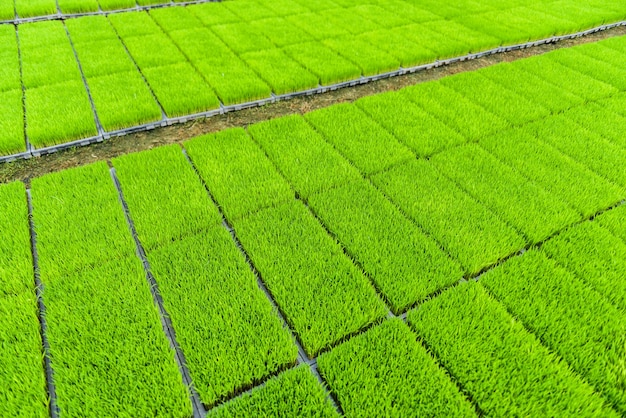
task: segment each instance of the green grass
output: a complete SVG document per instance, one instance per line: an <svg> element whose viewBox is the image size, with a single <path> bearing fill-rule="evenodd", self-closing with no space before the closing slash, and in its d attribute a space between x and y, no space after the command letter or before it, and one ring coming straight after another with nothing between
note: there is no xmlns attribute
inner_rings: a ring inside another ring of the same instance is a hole
<svg viewBox="0 0 626 418"><path fill-rule="evenodd" d="M26 18L44 15L56 14L58 10L57 11L56 0L15 0L15 6L17 13L20 18Z"/></svg>
<svg viewBox="0 0 626 418"><path fill-rule="evenodd" d="M34 275L30 243L30 235L28 221L28 210L26 204L25 186L19 182L14 182L0 186L0 298L10 295L15 295L33 289Z"/></svg>
<svg viewBox="0 0 626 418"><path fill-rule="evenodd" d="M358 78L361 74L360 68L341 57L331 50L319 43L313 42L287 46L283 49L288 55L318 77L322 85L326 85L350 80Z"/></svg>
<svg viewBox="0 0 626 418"><path fill-rule="evenodd" d="M265 81L271 88L273 93L278 95L288 93L311 89L317 87L319 83L318 78L286 55L282 50L275 48L265 50L245 53L241 55L241 59Z"/></svg>
<svg viewBox="0 0 626 418"><path fill-rule="evenodd" d="M211 110L219 108L219 100L211 88L190 64L183 63L143 69L143 74L166 114L170 117L182 116Z"/></svg>
<svg viewBox="0 0 626 418"><path fill-rule="evenodd" d="M570 370L566 364L542 345L539 340L508 314L504 307L491 298L479 283L468 282L448 291L409 313L408 320L417 333L468 393L486 415L501 416L601 416L612 417L617 415L593 389Z"/></svg>
<svg viewBox="0 0 626 418"><path fill-rule="evenodd" d="M322 387L305 365L285 372L275 378L270 380L264 385L220 407L210 411L207 416L213 418L228 418L256 416L286 416L338 417L339 415L328 400Z"/></svg>
<svg viewBox="0 0 626 418"><path fill-rule="evenodd" d="M468 274L475 274L484 268L521 249L525 244L521 236L498 216L469 196L426 161L420 160L398 166L388 171L372 177L374 184L397 204L402 210L435 239L454 257L459 260Z"/></svg>
<svg viewBox="0 0 626 418"><path fill-rule="evenodd" d="M101 124L105 131L110 131L156 121L162 118L161 110L148 87L137 70L131 72L119 73L106 76L96 77L88 79L88 83L95 107Z"/></svg>
<svg viewBox="0 0 626 418"><path fill-rule="evenodd" d="M26 121L26 131L30 143L36 147L49 146L88 137L95 136L97 132L92 108L84 84L82 80L68 82L26 90L25 95Z"/></svg>
<svg viewBox="0 0 626 418"><path fill-rule="evenodd" d="M548 118L532 124L527 127L529 131L534 133L536 137L550 144L563 153L586 166L599 175L617 185L626 188L626 169L621 165L626 159L626 150L592 131L587 130L568 117L566 114Z"/></svg>
<svg viewBox="0 0 626 418"><path fill-rule="evenodd" d="M413 223L404 217L401 212L370 184L363 180L310 196L308 203L314 212L347 249L348 253L355 259L373 281L384 296L395 313L400 313L412 305L423 300L435 292L456 282L462 278L462 269Z"/></svg>
<svg viewBox="0 0 626 418"><path fill-rule="evenodd" d="M191 415L191 403L174 358L174 353L165 336L145 276L142 263L131 250L126 258L105 263L99 263L97 267L50 280L45 280L44 300L46 304L47 334L50 345L51 360L59 409L69 416L130 417L164 415L183 418ZM42 254L42 272L51 260ZM52 227L49 232L59 229Z"/></svg>
<svg viewBox="0 0 626 418"><path fill-rule="evenodd" d="M491 209L519 231L532 243L539 242L568 225L580 220L580 215L565 203L530 181L514 170L502 163L474 143L466 146L455 148L434 156L431 161L443 174L452 180L475 199Z"/></svg>
<svg viewBox="0 0 626 418"><path fill-rule="evenodd" d="M401 63L393 56L372 45L368 42L353 36L348 37L334 38L323 41L323 44L333 50L339 55L347 59L359 67L364 76L374 75L386 72L397 70Z"/></svg>
<svg viewBox="0 0 626 418"><path fill-rule="evenodd" d="M338 399L346 416L439 416L472 417L476 415L471 405L445 373L435 362L430 353L416 341L416 335L399 319L391 319L319 357L318 364L320 372Z"/></svg>
<svg viewBox="0 0 626 418"><path fill-rule="evenodd" d="M475 140L508 127L510 125L505 120L486 110L469 99L444 86L441 82L431 82L416 85L401 90L401 94L420 106L424 110L442 121L469 140Z"/></svg>
<svg viewBox="0 0 626 418"><path fill-rule="evenodd" d="M32 180L33 218L38 239L38 249L42 279L48 284L72 274L79 270L89 269L108 261L134 255L135 246L128 229L115 187L110 176L106 163L102 162L82 167L46 175Z"/></svg>
<svg viewBox="0 0 626 418"><path fill-rule="evenodd" d="M112 159L139 237L144 247L148 251L193 234L200 233L220 224L223 219L209 197L193 169L189 164L178 145L171 145L139 153L130 154Z"/></svg>
<svg viewBox="0 0 626 418"><path fill-rule="evenodd" d="M62 13L68 14L77 13L81 13L94 12L98 11L99 6L97 0L58 0L58 5Z"/></svg>
<svg viewBox="0 0 626 418"><path fill-rule="evenodd" d="M572 92L563 89L555 85L517 67L516 63L504 63L479 70L481 75L518 94L526 99L534 102L553 113L584 104L583 99Z"/></svg>
<svg viewBox="0 0 626 418"><path fill-rule="evenodd" d="M13 295L0 295L0 316L2 320L0 324L0 415L8 417L26 416L37 418L49 417L47 390L42 361L43 357L39 323L37 315L37 304L33 289Z"/></svg>
<svg viewBox="0 0 626 418"><path fill-rule="evenodd" d="M358 169L366 174L377 172L412 158L413 154L393 136L357 107L351 104L340 104L305 114L306 119L319 132L343 155L355 165Z"/></svg>
<svg viewBox="0 0 626 418"><path fill-rule="evenodd" d="M234 227L238 236L280 308L308 354L313 356L351 334L386 315L387 310L366 278L351 262L334 239L330 237L302 203L295 201L275 208L263 210L246 218L234 222Z"/></svg>
<svg viewBox="0 0 626 418"><path fill-rule="evenodd" d="M278 47L283 47L289 45L313 41L313 38L303 30L295 26L283 18L269 18L252 22L251 23L252 27L256 33L257 32L269 39L272 43Z"/></svg>
<svg viewBox="0 0 626 418"><path fill-rule="evenodd" d="M305 198L315 192L327 189L360 178L358 171L337 153L335 149L300 116L294 115L251 125L248 129L255 141L261 146L278 169L293 186L297 193Z"/></svg>
<svg viewBox="0 0 626 418"><path fill-rule="evenodd" d="M198 171L227 218L233 220L253 213L263 208L267 208L294 198L294 194L289 185L276 170L260 148L246 133L242 128L234 128L217 133L199 137L185 143L184 146Z"/></svg>
<svg viewBox="0 0 626 418"><path fill-rule="evenodd" d="M562 200L570 204L584 216L589 216L601 209L611 206L623 198L623 189L603 179L585 167L535 138L531 131L526 128L520 128L499 134L480 141L481 146L537 184Z"/></svg>
<svg viewBox="0 0 626 418"><path fill-rule="evenodd" d="M577 225L563 232L543 245L542 250L560 264L578 276L624 312L626 312L626 284L622 279L626 273L626 244L602 226L614 216L614 209L592 221Z"/></svg>
<svg viewBox="0 0 626 418"><path fill-rule="evenodd" d="M167 311L176 330L176 338L182 349L196 389L204 405L210 405L254 384L287 365L295 364L297 348L263 293L257 286L256 279L227 231L221 227L215 227L194 236L188 237L149 253L148 257Z"/></svg>
<svg viewBox="0 0 626 418"><path fill-rule="evenodd" d="M466 142L462 135L416 105L400 92L388 92L388 93L373 95L357 100L354 104L363 110L374 120L385 128L420 157L424 157L445 149Z"/></svg>
<svg viewBox="0 0 626 418"><path fill-rule="evenodd" d="M507 262L481 277L481 283L486 287L549 348L559 355L576 371L605 396L623 414L626 410L626 377L623 366L626 359L626 315L608 302L604 297L592 290L583 282L536 250Z"/></svg>
<svg viewBox="0 0 626 418"><path fill-rule="evenodd" d="M254 30L252 26L246 22L231 24L212 26L211 29L225 44L237 54L242 54L247 52L258 51L274 47L271 41L267 38Z"/></svg>
<svg viewBox="0 0 626 418"><path fill-rule="evenodd" d="M21 90L11 90L13 91L0 92L0 155L6 155L26 151L26 144L24 138L24 118L22 104L22 97L23 95Z"/></svg>
<svg viewBox="0 0 626 418"><path fill-rule="evenodd" d="M549 115L549 111L545 108L536 102L525 98L512 91L501 86L478 73L470 72L464 72L453 76L442 78L441 84L454 90L473 102L496 115L501 117L514 126L524 124L537 119L544 118Z"/></svg>

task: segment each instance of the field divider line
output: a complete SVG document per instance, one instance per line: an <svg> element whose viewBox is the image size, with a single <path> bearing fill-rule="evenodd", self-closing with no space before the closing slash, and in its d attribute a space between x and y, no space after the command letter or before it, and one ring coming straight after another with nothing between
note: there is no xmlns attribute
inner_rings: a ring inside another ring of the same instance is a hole
<svg viewBox="0 0 626 418"><path fill-rule="evenodd" d="M43 298L44 286L40 278L39 261L37 247L37 235L33 219L33 210L31 190L26 188L26 196L28 208L28 214L30 237L34 271L34 281L38 310L38 316L42 341L43 357L43 363L45 374L47 391L49 398L49 412L51 418L59 418L59 411L57 401L56 389L54 381L54 373L51 362L50 346L47 335L46 307Z"/></svg>
<svg viewBox="0 0 626 418"><path fill-rule="evenodd" d="M21 50L21 46L19 34L19 30L18 25L15 25L15 32L17 47L18 56L19 62L20 80L20 84L22 92L22 100L23 122L23 130L26 149L26 153L29 153L33 148L30 143L28 137L27 130L26 107L26 88L24 84L23 71L23 60Z"/></svg>
<svg viewBox="0 0 626 418"><path fill-rule="evenodd" d="M354 80L322 86L311 89L278 95L273 94L267 98L225 106L221 104L219 109L190 115L166 119L166 124L171 125L179 123L185 123L193 120L202 119L234 111L257 107L272 103L293 99L298 97L324 93L359 84L364 84L383 79L424 71L454 63L476 59L495 54L534 47L542 44L555 43L563 40L572 39L620 26L626 26L626 20L620 22L598 26L588 30L567 35L557 36L519 44L495 48L480 52L442 60L436 60L430 63L409 67L401 67L397 70L370 76L361 76ZM29 152L0 156L0 163L26 158L54 153L71 147L87 145L94 142L101 142L102 140L87 142L73 141L72 145L60 144L33 150ZM158 128L160 124L149 123L106 133L107 138L116 136L120 136L147 131ZM191 61L186 57L189 63L197 70ZM178 6L187 3L177 3ZM204 77L198 72L205 81Z"/></svg>
<svg viewBox="0 0 626 418"><path fill-rule="evenodd" d="M258 287L262 291L281 321L284 327L288 329L298 350L297 365L307 365L327 394L327 397L337 412L343 416L343 412L337 401L329 390L327 385L317 370L317 357L309 357L298 337L289 323L286 316L265 284L259 271L238 238L234 229L227 219L221 207L214 197L205 181L201 176L197 168L185 150L181 145L181 150L187 161L191 166L203 185L209 197L218 209L221 216L223 226L230 234L236 246L242 255L256 279ZM264 382L238 394L226 401L234 399L252 391L257 388L264 386L270 376ZM214 405L217 407L225 402Z"/></svg>
<svg viewBox="0 0 626 418"><path fill-rule="evenodd" d="M189 392L190 401L192 405L194 418L205 418L206 411L195 388L189 371L186 365L186 361L183 353L176 339L175 331L172 325L169 315L164 306L164 302L159 290L158 284L151 272L151 268L144 249L140 241L120 184L114 167L110 166L110 175L118 194L118 197L122 206L129 230L134 240L136 247L136 253L143 265L145 272L147 282L155 304L158 310L164 332L169 342L170 346L175 352L175 359L182 377L183 381Z"/></svg>
<svg viewBox="0 0 626 418"><path fill-rule="evenodd" d="M175 7L182 7L192 5L208 3L219 3L223 0L193 0L182 2L174 2L140 6L135 2L136 6L130 8L126 8L103 11L98 1L99 11L76 13L63 13L58 4L58 0L56 0L56 5L58 12L54 14L45 15L26 18L20 18L17 13L17 8L15 11L15 19L9 20L0 20L0 25L13 24L33 23L46 21L59 20L63 20L91 16L106 16L114 14L129 12L146 11L156 9Z"/></svg>
<svg viewBox="0 0 626 418"><path fill-rule="evenodd" d="M84 74L81 63L80 61L72 39L68 29L64 21L63 22L63 27L66 33L69 42L74 54L79 71L91 105L98 134L98 136L103 136L104 131L99 118L87 80L86 76Z"/></svg>

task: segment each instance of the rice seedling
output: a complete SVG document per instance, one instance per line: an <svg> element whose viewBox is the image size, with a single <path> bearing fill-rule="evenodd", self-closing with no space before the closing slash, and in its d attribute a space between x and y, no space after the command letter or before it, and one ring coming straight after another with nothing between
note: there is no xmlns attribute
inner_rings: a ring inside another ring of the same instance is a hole
<svg viewBox="0 0 626 418"><path fill-rule="evenodd" d="M601 81L595 79L556 62L551 58L551 54L547 54L543 56L534 57L516 62L515 66L520 69L535 75L567 91L579 96L586 101L596 100L614 95L618 90L614 87Z"/></svg>
<svg viewBox="0 0 626 418"><path fill-rule="evenodd" d="M612 226L610 222L614 217L613 213L620 209L614 209L598 217L592 222L587 222L570 228L543 244L542 250L548 255L588 284L622 311L626 312L626 284L622 279L626 271L626 246L622 240L612 234L614 228L608 229Z"/></svg>
<svg viewBox="0 0 626 418"><path fill-rule="evenodd" d="M221 217L192 168L187 162L178 144L115 158L113 162L139 237L145 249L149 251L169 243L206 230L221 223Z"/></svg>
<svg viewBox="0 0 626 418"><path fill-rule="evenodd" d="M182 30L171 33L169 36L176 45L190 61L194 63L209 59L214 60L223 57L227 58L233 55L229 49L217 36L207 29L191 29L189 30ZM210 50L210 54L206 53Z"/></svg>
<svg viewBox="0 0 626 418"><path fill-rule="evenodd" d="M469 196L435 169L428 161L419 160L404 164L372 177L374 184L389 197L411 218L435 239L454 257L459 260L467 273L472 275L493 264L505 257L521 249L524 245L524 239L498 216Z"/></svg>
<svg viewBox="0 0 626 418"><path fill-rule="evenodd" d="M105 16L86 16L79 19L69 19L64 22L71 36L74 45L90 43L102 41L117 41L118 37L115 31Z"/></svg>
<svg viewBox="0 0 626 418"><path fill-rule="evenodd" d="M248 131L254 139L263 149L279 170L292 185L299 195L308 198L312 193L330 188L360 178L359 172L351 165L305 121L303 117L294 115L255 124L248 127Z"/></svg>
<svg viewBox="0 0 626 418"><path fill-rule="evenodd" d="M0 186L0 300L5 297L33 291L34 281L34 275L30 243L30 235L28 221L28 210L26 204L25 186L20 182L14 182Z"/></svg>
<svg viewBox="0 0 626 418"><path fill-rule="evenodd" d="M542 120L527 126L527 130L543 141L550 144L566 155L586 166L599 175L626 190L626 169L622 165L626 158L626 150L609 141L592 131L586 129L562 114Z"/></svg>
<svg viewBox="0 0 626 418"><path fill-rule="evenodd" d="M322 42L324 44L341 56L342 56L358 66L364 76L374 75L399 69L400 63L397 59L367 42L352 36L347 37L329 39Z"/></svg>
<svg viewBox="0 0 626 418"><path fill-rule="evenodd" d="M421 7L421 5L412 4L403 0L387 0L383 2L377 2L378 6L386 10L387 12L396 13L400 10L403 18L408 20L412 23L422 23L440 20L440 16L429 11Z"/></svg>
<svg viewBox="0 0 626 418"><path fill-rule="evenodd" d="M472 417L477 416L471 405L442 369L437 365L429 352L417 342L415 334L399 319L392 319L353 338L329 352L321 355L318 360L319 370L338 399L346 416L441 416Z"/></svg>
<svg viewBox="0 0 626 418"><path fill-rule="evenodd" d="M423 24L412 24L403 27L401 32L410 43L420 45L434 51L435 55L431 61L438 59L442 59L460 56L469 53L471 46L467 43L458 39L447 36L441 33L437 30L426 29Z"/></svg>
<svg viewBox="0 0 626 418"><path fill-rule="evenodd" d="M68 40L65 44L52 45L48 47L26 48L21 48L23 81L25 88L33 88L71 81L82 81L74 52Z"/></svg>
<svg viewBox="0 0 626 418"><path fill-rule="evenodd" d="M303 30L295 26L282 18L269 18L252 22L251 21L251 26L255 32L259 33L270 40L272 44L278 47L283 47L288 45L313 41L313 38Z"/></svg>
<svg viewBox="0 0 626 418"><path fill-rule="evenodd" d="M276 16L284 16L296 14L307 13L311 11L311 10L307 5L303 5L299 2L292 0L256 0L256 3L266 7L272 11Z"/></svg>
<svg viewBox="0 0 626 418"><path fill-rule="evenodd" d="M335 240L331 238L301 202L294 201L272 208L263 210L243 219L234 221L234 227L240 240L287 320L309 355L313 356L351 334L387 315L387 309L367 279L352 263Z"/></svg>
<svg viewBox="0 0 626 418"><path fill-rule="evenodd" d="M0 26L0 42L3 46L3 48L0 52L0 92L17 89L21 89L20 62L17 47L17 41L15 28L10 25Z"/></svg>
<svg viewBox="0 0 626 418"><path fill-rule="evenodd" d="M626 123L626 117L618 114L608 106L605 106L605 101L601 101L594 103L589 103L584 106L573 108L563 113L563 117L568 119L601 137L623 148L626 147L626 138L623 134Z"/></svg>
<svg viewBox="0 0 626 418"><path fill-rule="evenodd" d="M513 15L506 10L499 10L477 14L470 14L454 17L463 25L475 31L481 32L499 40L501 45L506 45L524 43L533 38L532 23L522 17Z"/></svg>
<svg viewBox="0 0 626 418"><path fill-rule="evenodd" d="M211 26L211 29L226 45L238 55L248 52L259 51L271 48L274 46L270 40L255 30L253 25L245 22L232 24L220 25Z"/></svg>
<svg viewBox="0 0 626 418"><path fill-rule="evenodd" d="M328 399L323 389L306 365L293 369L289 370L270 380L264 385L244 395L210 411L207 416L211 418L223 418L244 417L257 414L263 416L314 416L322 418L339 416Z"/></svg>
<svg viewBox="0 0 626 418"><path fill-rule="evenodd" d="M398 314L414 304L423 300L435 292L456 282L462 278L463 274L461 267L446 254L413 223L404 217L401 212L368 182L362 180L312 195L308 200L308 204L325 225L340 241L373 281L390 305L392 310Z"/></svg>
<svg viewBox="0 0 626 418"><path fill-rule="evenodd" d="M501 45L501 41L498 39L483 32L482 30L478 31L471 29L464 25L462 20L460 23L451 20L435 20L422 23L423 27L437 33L458 41L466 45L470 53L474 53L495 48Z"/></svg>
<svg viewBox="0 0 626 418"><path fill-rule="evenodd" d="M485 414L501 416L516 414L529 415L598 415L611 417L618 416L594 390L577 375L572 372L568 365L542 345L537 337L525 330L523 326L509 315L504 307L490 297L478 282L466 282L423 304L419 309L409 312L408 321L417 333L468 393Z"/></svg>
<svg viewBox="0 0 626 418"><path fill-rule="evenodd" d="M166 34L162 33L152 35L140 36L122 37L125 44L134 60L142 70L153 67L174 64L183 63L187 61L185 57L173 42L169 38Z"/></svg>
<svg viewBox="0 0 626 418"><path fill-rule="evenodd" d="M336 8L328 10L320 11L317 14L337 27L347 30L349 33L354 35L376 30L383 29L383 27L375 20L371 20L363 17L350 8ZM329 40L335 37L331 37L326 39Z"/></svg>
<svg viewBox="0 0 626 418"><path fill-rule="evenodd" d="M603 227L609 231L615 236L619 238L624 242L626 242L626 207L622 205L617 207L598 216L595 220L599 225Z"/></svg>
<svg viewBox="0 0 626 418"><path fill-rule="evenodd" d="M508 131L485 139L478 142L482 147L541 187L572 206L584 216L587 217L602 209L609 207L623 199L623 189L605 180L584 166L535 138L531 131L525 128Z"/></svg>
<svg viewBox="0 0 626 418"><path fill-rule="evenodd" d="M479 70L479 74L483 76L505 88L514 92L523 97L528 101L532 101L546 109L551 113L555 113L584 104L584 100L573 93L555 85L519 68L516 63L503 63Z"/></svg>
<svg viewBox="0 0 626 418"><path fill-rule="evenodd" d="M42 365L42 348L36 298L33 289L29 291L22 291L18 294L6 295L0 295L0 352L0 409L0 416L27 416L37 418L49 417L48 398L46 388L46 382ZM24 195L20 203L25 204Z"/></svg>
<svg viewBox="0 0 626 418"><path fill-rule="evenodd" d="M198 4L187 6L186 9L202 22L203 25L208 26L233 23L238 23L241 19L229 10L228 8L210 3L204 3L202 4Z"/></svg>
<svg viewBox="0 0 626 418"><path fill-rule="evenodd" d="M97 134L93 111L84 85L82 81L72 81L25 90L26 132L30 143L37 147L49 146L74 140L93 136Z"/></svg>
<svg viewBox="0 0 626 418"><path fill-rule="evenodd" d="M255 278L226 229L218 226L149 252L148 257L167 311L176 330L176 338L182 349L196 389L200 395L203 404L210 406L233 395L296 361L297 349L288 330L284 328L272 306L257 285Z"/></svg>
<svg viewBox="0 0 626 418"><path fill-rule="evenodd" d="M435 156L430 160L444 175L451 179L472 197L492 210L523 234L529 242L534 243L541 241L566 226L580 220L580 215L568 205L521 175L475 144L455 148Z"/></svg>
<svg viewBox="0 0 626 418"><path fill-rule="evenodd" d="M385 29L368 32L358 35L358 39L361 39L377 47L381 50L394 57L398 60L401 66L406 68L428 63L433 62L438 55L424 45L410 43L403 33L405 29L401 28Z"/></svg>
<svg viewBox="0 0 626 418"><path fill-rule="evenodd" d="M276 17L276 14L269 8L254 1L247 0L243 2L230 2L224 3L223 7L227 8L229 10L234 14L238 16L240 22L242 21L247 22L251 22L267 18Z"/></svg>
<svg viewBox="0 0 626 418"><path fill-rule="evenodd" d="M315 2L311 2L307 0L292 0L296 3L307 8L312 11L320 11L330 9L335 9L339 7L336 1L332 0L316 0Z"/></svg>
<svg viewBox="0 0 626 418"><path fill-rule="evenodd" d="M351 33L341 25L336 25L336 22L329 21L328 16L323 16L319 13L304 13L285 17L285 19L293 25L303 30L318 41L326 39L330 39L335 37L346 36Z"/></svg>
<svg viewBox="0 0 626 418"><path fill-rule="evenodd" d="M357 107L351 104L340 104L305 114L305 119L319 132L345 157L353 163L359 170L367 175L387 168L412 158L413 154L392 135L374 121L365 113Z"/></svg>
<svg viewBox="0 0 626 418"><path fill-rule="evenodd" d="M509 126L508 122L496 115L486 110L469 99L464 97L450 88L444 86L440 81L420 84L403 89L400 93L418 105L427 112L443 121L469 140L473 141L499 131L503 130Z"/></svg>
<svg viewBox="0 0 626 418"><path fill-rule="evenodd" d="M288 93L306 90L319 86L319 82L317 77L290 58L281 50L275 48L246 53L241 55L242 61L258 74L271 88L274 93L278 95Z"/></svg>
<svg viewBox="0 0 626 418"><path fill-rule="evenodd" d="M617 80L612 79L605 74L599 74L597 78L615 86L621 90L625 90L622 83L622 75L614 73L616 69L623 68L626 63L626 51L622 52L611 48L601 41L597 43L589 43L575 49L576 52L586 55L604 63L608 64L613 67L602 67L607 69L607 73L616 76ZM586 69L585 72L594 71L593 69Z"/></svg>
<svg viewBox="0 0 626 418"><path fill-rule="evenodd" d="M465 139L462 135L412 102L400 92L388 92L388 93L373 95L357 100L354 104L368 114L372 119L380 124L414 152L419 157L426 157L434 153L464 143Z"/></svg>
<svg viewBox="0 0 626 418"><path fill-rule="evenodd" d="M550 112L538 103L534 101L526 99L512 91L503 87L487 78L480 75L480 73L466 72L449 77L446 77L441 80L441 84L456 91L466 98L486 109L496 115L504 119L514 126L521 125L548 116Z"/></svg>
<svg viewBox="0 0 626 418"><path fill-rule="evenodd" d="M147 12L142 11L138 12L116 13L108 15L107 18L114 28L120 37L124 40L130 37L137 36L159 35L163 33L161 29L150 16Z"/></svg>
<svg viewBox="0 0 626 418"><path fill-rule="evenodd" d="M185 62L177 64L143 69L143 74L166 114L170 117L182 116L211 110L219 108L220 103L216 95L211 88L189 63Z"/></svg>
<svg viewBox="0 0 626 418"><path fill-rule="evenodd" d="M59 409L69 416L112 416L124 417L153 416L160 413L173 417L184 418L191 416L191 405L188 394L174 358L174 352L166 338L140 260L131 251L126 258L105 263L49 281L44 279L45 290L43 295L46 305L47 332ZM39 229L56 229L40 224Z"/></svg>
<svg viewBox="0 0 626 418"><path fill-rule="evenodd" d="M284 48L284 51L292 58L318 77L322 85L326 85L351 80L357 78L361 75L361 71L357 66L342 58L326 47L317 43L304 43L306 44L291 45Z"/></svg>
<svg viewBox="0 0 626 418"><path fill-rule="evenodd" d="M247 134L242 128L234 128L196 138L186 142L184 146L203 180L229 220L233 220L253 213L263 208L269 207L294 199L294 194L289 185L276 170L263 151Z"/></svg>
<svg viewBox="0 0 626 418"><path fill-rule="evenodd" d="M50 15L58 13L57 5L55 0L15 0L15 7L18 16L22 18L26 18L45 15Z"/></svg>
<svg viewBox="0 0 626 418"><path fill-rule="evenodd" d="M38 239L37 244L41 277L44 282L52 283L76 272L104 264L108 261L134 256L135 252L135 245L128 229L115 187L111 179L106 163L102 162L77 168L50 174L32 180L33 217Z"/></svg>
<svg viewBox="0 0 626 418"><path fill-rule="evenodd" d="M355 14L365 20L373 22L382 27L389 28L406 25L410 23L401 13L391 12L375 4L359 4L362 2L356 2L357 5L348 9L348 14Z"/></svg>
<svg viewBox="0 0 626 418"><path fill-rule="evenodd" d="M161 111L150 90L137 70L132 72L120 73L87 79L91 94L100 121L105 131L112 131L159 120L162 116Z"/></svg>
<svg viewBox="0 0 626 418"><path fill-rule="evenodd" d="M0 20L11 20L15 18L15 10L14 1L12 0L0 0Z"/></svg>
<svg viewBox="0 0 626 418"><path fill-rule="evenodd" d="M87 43L74 43L75 47L81 66L83 73L87 79L95 77L104 76L116 73L136 71L136 68L126 50L117 38L113 40L98 41ZM71 31L71 36L73 36L75 32Z"/></svg>
<svg viewBox="0 0 626 418"><path fill-rule="evenodd" d="M552 59L557 62L592 78L603 82L614 87L620 91L626 91L626 75L623 70L623 65L626 60L626 55L622 55L623 57L620 63L621 67L617 66L589 56L583 53L584 45L582 50L579 48L553 51L549 56Z"/></svg>
<svg viewBox="0 0 626 418"><path fill-rule="evenodd" d="M132 8L136 6L137 4L135 0L98 0L100 7L103 11L109 11L123 9Z"/></svg>
<svg viewBox="0 0 626 418"><path fill-rule="evenodd" d="M93 12L98 11L99 5L97 0L57 0L60 11L65 14Z"/></svg>
<svg viewBox="0 0 626 418"><path fill-rule="evenodd" d="M167 34L178 30L198 29L203 27L202 22L192 13L184 7L168 7L170 8L153 9L148 12L153 19Z"/></svg>
<svg viewBox="0 0 626 418"><path fill-rule="evenodd" d="M26 144L24 138L24 117L22 105L22 90L10 90L12 91L0 92L0 155L6 155L26 151Z"/></svg>
<svg viewBox="0 0 626 418"><path fill-rule="evenodd" d="M137 4L140 6L146 6L162 4L168 3L168 0L137 0Z"/></svg>
<svg viewBox="0 0 626 418"><path fill-rule="evenodd" d="M601 393L623 414L626 409L626 392L624 388L626 381L622 365L626 358L626 315L576 277L538 251L534 250L510 260L484 275L480 282L494 294L497 299L549 348L563 358L571 368L582 376Z"/></svg>
<svg viewBox="0 0 626 418"><path fill-rule="evenodd" d="M36 49L40 47L51 47L61 45L67 45L68 41L67 34L61 22L54 20L32 23L18 24L17 29L19 36L21 50L30 49Z"/></svg>

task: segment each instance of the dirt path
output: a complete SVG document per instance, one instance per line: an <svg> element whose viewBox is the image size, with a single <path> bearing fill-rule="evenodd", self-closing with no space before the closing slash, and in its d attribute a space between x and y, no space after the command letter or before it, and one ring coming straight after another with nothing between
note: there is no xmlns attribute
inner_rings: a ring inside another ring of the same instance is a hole
<svg viewBox="0 0 626 418"><path fill-rule="evenodd" d="M233 127L245 126L257 122L295 113L301 113L343 102L350 102L365 96L398 89L463 71L470 71L502 62L507 62L548 52L553 50L622 35L626 35L626 27L621 26L576 39L493 55L469 61L461 62L416 73L381 80L357 86L307 97L301 97L264 106L230 113L210 118L115 138L93 145L71 149L40 157L0 164L0 184L16 180L26 181L44 174L111 158L132 152L149 149L161 145L181 142L196 136Z"/></svg>

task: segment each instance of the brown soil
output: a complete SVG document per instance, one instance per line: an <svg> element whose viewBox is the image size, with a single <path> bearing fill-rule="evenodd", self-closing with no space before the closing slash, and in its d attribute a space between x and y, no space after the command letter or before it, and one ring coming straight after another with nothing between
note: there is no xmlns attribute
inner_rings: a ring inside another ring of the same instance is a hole
<svg viewBox="0 0 626 418"><path fill-rule="evenodd" d="M90 146L74 148L40 157L0 164L0 184L16 180L28 181L33 178L52 172L104 160L132 152L149 149L161 145L181 142L196 136L229 128L245 126L257 122L286 115L305 112L343 102L350 102L362 97L382 92L395 90L455 73L474 70L501 62L507 62L544 53L552 50L600 40L615 36L626 35L626 27L622 26L575 39L509 52L492 55L474 60L461 62L415 73L376 81L370 83L311 96L302 97L204 119L111 139Z"/></svg>

